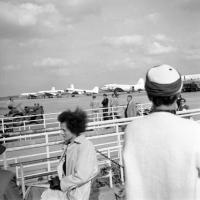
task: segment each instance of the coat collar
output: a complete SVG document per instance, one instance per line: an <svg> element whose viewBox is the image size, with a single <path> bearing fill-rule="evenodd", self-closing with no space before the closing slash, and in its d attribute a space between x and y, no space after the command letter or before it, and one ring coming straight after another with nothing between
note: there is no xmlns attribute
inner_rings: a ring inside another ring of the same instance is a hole
<svg viewBox="0 0 200 200"><path fill-rule="evenodd" d="M83 135L79 135L81 136L76 137L73 142L79 144L80 144L85 140L85 136Z"/></svg>

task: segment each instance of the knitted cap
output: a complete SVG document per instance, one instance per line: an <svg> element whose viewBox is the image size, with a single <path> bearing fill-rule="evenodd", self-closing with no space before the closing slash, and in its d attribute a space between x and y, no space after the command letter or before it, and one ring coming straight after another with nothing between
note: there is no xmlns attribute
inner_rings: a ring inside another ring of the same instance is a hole
<svg viewBox="0 0 200 200"><path fill-rule="evenodd" d="M177 70L171 66L167 65L163 64L165 65L160 65L152 68L148 71L146 75L146 79L145 88L148 94L154 96L169 96L174 95L181 92L182 87L182 83L181 76Z"/></svg>

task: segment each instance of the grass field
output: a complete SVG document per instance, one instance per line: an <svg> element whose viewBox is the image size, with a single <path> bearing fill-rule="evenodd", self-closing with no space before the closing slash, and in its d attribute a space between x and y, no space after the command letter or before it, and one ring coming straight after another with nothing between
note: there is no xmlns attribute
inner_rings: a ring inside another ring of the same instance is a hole
<svg viewBox="0 0 200 200"><path fill-rule="evenodd" d="M19 99L15 100L16 104L22 104L23 108L25 106L33 106L35 102L41 104L44 108L45 113L51 113L60 112L67 109L73 109L78 106L84 109L90 109L89 105L91 100L91 96L78 96L74 97L55 98L49 99ZM190 93L183 93L182 95L187 101L187 103L191 109L196 108L200 108L200 92L192 92ZM132 94L135 100L135 102L140 103L148 103L149 101L145 92L141 92L143 93L134 93ZM7 105L8 105L8 101L0 101L0 115L2 115L8 112ZM123 94L119 95L119 104L121 105L125 105L126 103L126 98L127 94ZM102 98L103 100L102 94L97 95L97 99L101 104Z"/></svg>

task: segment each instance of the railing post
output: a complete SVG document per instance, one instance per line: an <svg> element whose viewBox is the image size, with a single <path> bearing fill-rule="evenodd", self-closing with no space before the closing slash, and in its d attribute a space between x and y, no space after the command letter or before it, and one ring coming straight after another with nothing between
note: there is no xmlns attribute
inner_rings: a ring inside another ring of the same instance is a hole
<svg viewBox="0 0 200 200"><path fill-rule="evenodd" d="M18 166L16 165L15 169L16 173L15 171L17 181L17 185L19 185L19 180L18 179L19 177ZM15 163L17 163L17 158L13 159L15 160Z"/></svg>
<svg viewBox="0 0 200 200"><path fill-rule="evenodd" d="M98 123L99 119L99 114L97 110L96 115L96 120Z"/></svg>
<svg viewBox="0 0 200 200"><path fill-rule="evenodd" d="M25 125L26 121L23 121L24 131L26 130L26 123Z"/></svg>
<svg viewBox="0 0 200 200"><path fill-rule="evenodd" d="M113 188L112 174L112 167L111 162L109 159L109 165L110 169L109 174L109 183L111 188ZM108 158L110 159L110 149L108 149Z"/></svg>
<svg viewBox="0 0 200 200"><path fill-rule="evenodd" d="M116 133L118 133L117 138L117 142L119 147L118 148L119 163L121 166L123 165L122 160L121 143L121 140L119 132L119 126L120 125L116 124ZM121 179L122 184L124 184L124 171L122 167L120 167L120 171Z"/></svg>
<svg viewBox="0 0 200 200"><path fill-rule="evenodd" d="M112 115L113 121L114 119L114 110L112 106L111 108Z"/></svg>
<svg viewBox="0 0 200 200"><path fill-rule="evenodd" d="M4 119L2 117L2 129L3 135L5 133L4 124Z"/></svg>
<svg viewBox="0 0 200 200"><path fill-rule="evenodd" d="M4 167L5 171L7 168L7 164L6 151L3 153L3 157Z"/></svg>
<svg viewBox="0 0 200 200"><path fill-rule="evenodd" d="M44 129L46 129L46 121L45 114L43 114L43 121Z"/></svg>
<svg viewBox="0 0 200 200"><path fill-rule="evenodd" d="M122 158L122 151L120 150L122 150L120 146L119 149L119 164L122 166L123 165ZM121 168L120 166L120 170L121 180L122 184L124 184L124 171L122 167Z"/></svg>
<svg viewBox="0 0 200 200"><path fill-rule="evenodd" d="M25 191L26 193L25 188L25 183L24 174L23 167L22 163L20 163L20 167L21 177L21 183L22 187L23 199L25 198Z"/></svg>
<svg viewBox="0 0 200 200"><path fill-rule="evenodd" d="M47 147L46 145L46 150L47 158L50 158L50 154L48 142L49 142L48 134L46 131L45 137L46 143ZM49 173L51 170L50 162L48 159L47 164L47 169Z"/></svg>

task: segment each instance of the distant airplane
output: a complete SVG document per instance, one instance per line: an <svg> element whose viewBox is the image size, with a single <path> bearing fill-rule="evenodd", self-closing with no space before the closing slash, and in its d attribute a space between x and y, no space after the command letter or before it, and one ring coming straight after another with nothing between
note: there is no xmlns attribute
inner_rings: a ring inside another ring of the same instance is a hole
<svg viewBox="0 0 200 200"><path fill-rule="evenodd" d="M120 92L126 92L135 91L139 91L144 90L144 79L140 78L137 83L138 84L133 85L117 84L107 84L102 87L101 90L106 91L112 91L116 90Z"/></svg>
<svg viewBox="0 0 200 200"><path fill-rule="evenodd" d="M39 95L35 92L33 93L21 93L20 96L23 96L29 98L37 98Z"/></svg>
<svg viewBox="0 0 200 200"><path fill-rule="evenodd" d="M36 94L41 95L43 95L48 97L52 97L62 95L64 92L64 90L56 90L55 87L52 87L51 90L41 91L40 91Z"/></svg>
<svg viewBox="0 0 200 200"><path fill-rule="evenodd" d="M196 80L200 80L200 74L193 74L191 75L182 75L182 79L183 81Z"/></svg>
<svg viewBox="0 0 200 200"><path fill-rule="evenodd" d="M69 89L68 87L66 90L66 92L71 94L75 93L80 94L98 94L99 93L99 89L96 85L92 90L84 89L86 90L82 89L78 89L74 88L74 86L75 85L71 84Z"/></svg>

